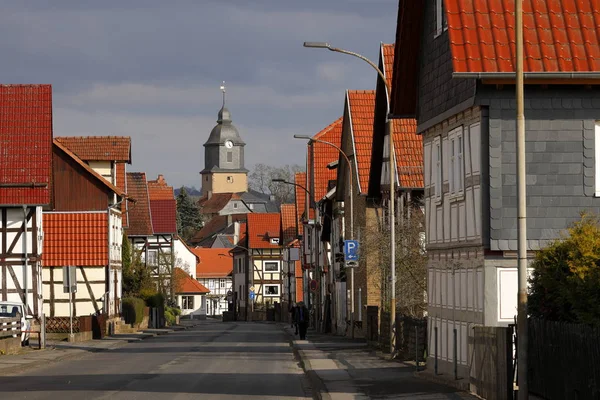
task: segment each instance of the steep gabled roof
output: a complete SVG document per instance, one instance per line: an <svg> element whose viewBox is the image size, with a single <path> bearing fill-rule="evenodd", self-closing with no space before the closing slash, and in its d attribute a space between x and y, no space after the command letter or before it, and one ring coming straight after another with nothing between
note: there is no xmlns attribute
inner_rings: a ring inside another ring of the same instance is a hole
<svg viewBox="0 0 600 400"><path fill-rule="evenodd" d="M248 248L253 249L259 249L280 248L280 245L271 243L270 238L280 238L281 226L281 217L279 213L252 213L248 215L247 225L248 227Z"/></svg>
<svg viewBox="0 0 600 400"><path fill-rule="evenodd" d="M334 161L340 160L340 154L337 149L329 145L317 142L312 143L314 154L314 181L315 201L319 201L324 197L328 190L329 181L336 179L337 171L327 168L327 165ZM317 134L313 138L332 143L337 146L341 147L343 116L335 121Z"/></svg>
<svg viewBox="0 0 600 400"><path fill-rule="evenodd" d="M146 174L142 172L132 172L126 174L127 188L129 195L135 199L136 203L130 205L128 209L129 217L129 225L127 232L127 236L152 236L154 232L153 230L148 189L146 178Z"/></svg>
<svg viewBox="0 0 600 400"><path fill-rule="evenodd" d="M164 179L163 175L159 175L157 179L152 181L148 181L148 192L150 204L153 230L155 234L172 234L177 232L177 204L174 195L173 187L169 186Z"/></svg>
<svg viewBox="0 0 600 400"><path fill-rule="evenodd" d="M210 290L193 278L183 270L180 268L175 268L174 274L175 274L176 285L175 292L178 294L205 294L210 293Z"/></svg>
<svg viewBox="0 0 600 400"><path fill-rule="evenodd" d="M399 188L410 188L415 189L424 187L423 160L423 152L422 135L417 135L416 130L417 125L415 119L393 119L395 158L399 184Z"/></svg>
<svg viewBox="0 0 600 400"><path fill-rule="evenodd" d="M78 137L56 137L55 139L68 148L80 158L85 161L114 161L131 163L131 137L105 136L80 136Z"/></svg>
<svg viewBox="0 0 600 400"><path fill-rule="evenodd" d="M220 278L229 276L233 271L233 259L226 249L218 248L194 248L193 251L199 259L196 268L196 278Z"/></svg>
<svg viewBox="0 0 600 400"><path fill-rule="evenodd" d="M296 219L295 204L281 204L281 221L283 240L282 244L286 245L291 242L297 237L296 230L296 226L297 222Z"/></svg>
<svg viewBox="0 0 600 400"><path fill-rule="evenodd" d="M211 237L220 233L224 233L229 232L233 235L233 228L229 229L235 221L245 221L247 217L247 214L233 214L231 215L219 215L215 216L208 221L203 227L200 231L199 230L189 242L193 244L197 244ZM229 223L229 219L231 219L231 223Z"/></svg>
<svg viewBox="0 0 600 400"><path fill-rule="evenodd" d="M215 193L210 196L210 198L206 195L198 200L198 205L200 209L203 214L216 214L220 212L229 202L236 193Z"/></svg>
<svg viewBox="0 0 600 400"><path fill-rule="evenodd" d="M375 101L375 90L370 90L366 91L362 90L347 90L347 103L349 122L351 127L352 137L352 143L355 155L355 165L358 171L359 181L359 189L360 193L365 193L368 189L370 165L372 149L372 143Z"/></svg>
<svg viewBox="0 0 600 400"><path fill-rule="evenodd" d="M44 267L63 266L104 266L108 264L108 222L106 212L68 212L64 213L58 212L43 212L44 242L43 263Z"/></svg>
<svg viewBox="0 0 600 400"><path fill-rule="evenodd" d="M523 0L524 72L600 72L600 2L596 0L549 0L543 1ZM454 72L515 72L515 1L479 0L445 0L446 12Z"/></svg>
<svg viewBox="0 0 600 400"><path fill-rule="evenodd" d="M52 151L52 89L50 85L0 85L0 205L45 205L50 203L50 190Z"/></svg>

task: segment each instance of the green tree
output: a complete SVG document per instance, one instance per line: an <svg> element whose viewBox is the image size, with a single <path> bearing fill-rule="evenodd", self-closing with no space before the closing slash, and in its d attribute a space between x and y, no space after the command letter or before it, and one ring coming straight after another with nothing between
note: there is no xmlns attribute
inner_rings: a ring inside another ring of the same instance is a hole
<svg viewBox="0 0 600 400"><path fill-rule="evenodd" d="M186 241L192 238L197 231L202 228L202 217L197 205L188 194L185 188L182 188L177 198L177 224L178 234Z"/></svg>
<svg viewBox="0 0 600 400"><path fill-rule="evenodd" d="M132 257L131 244L126 234L124 232L122 242L122 250L123 286L123 290L125 294L131 294L135 285L135 275L133 270L132 261Z"/></svg>
<svg viewBox="0 0 600 400"><path fill-rule="evenodd" d="M568 229L568 236L553 242L546 248L538 252L532 264L533 270L529 295L529 312L533 316L556 321L562 321L595 325L600 325L600 222L597 217L583 214L581 218Z"/></svg>

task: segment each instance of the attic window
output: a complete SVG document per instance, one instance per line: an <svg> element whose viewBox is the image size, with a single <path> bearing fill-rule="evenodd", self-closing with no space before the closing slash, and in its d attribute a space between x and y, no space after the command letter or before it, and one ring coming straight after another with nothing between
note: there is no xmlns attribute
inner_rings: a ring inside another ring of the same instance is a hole
<svg viewBox="0 0 600 400"><path fill-rule="evenodd" d="M227 181L228 183L232 183L233 181L233 176L227 176Z"/></svg>
<svg viewBox="0 0 600 400"><path fill-rule="evenodd" d="M279 238L270 238L270 243L272 244L276 244L278 245L280 241Z"/></svg>
<svg viewBox="0 0 600 400"><path fill-rule="evenodd" d="M236 202L233 203L233 208L236 209L238 208L238 203Z"/></svg>
<svg viewBox="0 0 600 400"><path fill-rule="evenodd" d="M448 28L443 0L436 0L436 31L434 36L437 37L444 31L446 31Z"/></svg>

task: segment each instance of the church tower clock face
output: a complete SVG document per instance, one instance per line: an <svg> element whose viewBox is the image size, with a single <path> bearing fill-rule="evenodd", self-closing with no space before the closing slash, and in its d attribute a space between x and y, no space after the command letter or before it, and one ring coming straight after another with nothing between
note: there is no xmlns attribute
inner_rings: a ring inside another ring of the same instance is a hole
<svg viewBox="0 0 600 400"><path fill-rule="evenodd" d="M225 140L225 147L229 149L233 148L233 142L231 140L227 140L226 142Z"/></svg>

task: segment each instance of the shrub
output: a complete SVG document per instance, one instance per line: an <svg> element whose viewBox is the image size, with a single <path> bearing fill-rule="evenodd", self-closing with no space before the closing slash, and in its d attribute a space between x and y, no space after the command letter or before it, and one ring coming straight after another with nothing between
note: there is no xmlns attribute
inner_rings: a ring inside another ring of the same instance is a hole
<svg viewBox="0 0 600 400"><path fill-rule="evenodd" d="M179 310L175 308L166 306L168 307L165 307L165 319L167 323L167 325L174 325L176 322L176 316L179 315L178 312Z"/></svg>
<svg viewBox="0 0 600 400"><path fill-rule="evenodd" d="M122 303L122 309L123 315L125 322L132 325L135 324L139 324L142 322L144 315L145 302L141 298L129 297L127 298L123 298Z"/></svg>
<svg viewBox="0 0 600 400"><path fill-rule="evenodd" d="M154 291L144 290L140 292L141 297L145 300L147 306L150 307L154 307L158 308L164 306L165 302L164 296L161 294Z"/></svg>
<svg viewBox="0 0 600 400"><path fill-rule="evenodd" d="M531 285L529 296L529 313L533 316L555 321L561 321L594 325L600 325L600 222L597 217L582 214L581 220L573 224L568 230L569 236L554 242L546 248L538 252L532 264L534 270L530 281Z"/></svg>

